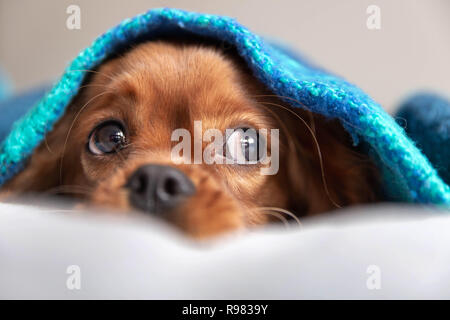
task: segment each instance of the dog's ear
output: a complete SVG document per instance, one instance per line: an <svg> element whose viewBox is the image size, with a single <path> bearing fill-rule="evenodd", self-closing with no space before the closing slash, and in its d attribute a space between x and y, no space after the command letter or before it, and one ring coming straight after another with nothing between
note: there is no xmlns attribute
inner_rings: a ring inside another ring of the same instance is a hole
<svg viewBox="0 0 450 320"><path fill-rule="evenodd" d="M1 190L13 194L18 194L28 192L42 192L56 187L61 184L63 178L60 172L60 165L66 142L67 133L73 119L73 114L69 109L65 115L60 119L33 153L27 162L24 169L8 182L5 185Z"/></svg>
<svg viewBox="0 0 450 320"><path fill-rule="evenodd" d="M89 100L89 96L95 96L95 90L102 90L111 81L114 74L120 67L118 60L112 60L100 67L99 71L93 71L87 75L84 84L79 92L67 108L63 117L59 120L41 143L34 151L32 155L29 159L24 169L1 188L2 193L5 192L15 194L27 192L41 192L56 188L63 185L70 185L76 183L78 179L83 179L79 148L81 142L76 140L71 129L78 117L79 113ZM92 90L94 94L88 92L88 88ZM91 82L96 83L90 87Z"/></svg>
<svg viewBox="0 0 450 320"><path fill-rule="evenodd" d="M289 183L289 189L292 210L300 214L313 214L355 204L376 201L379 193L379 177L376 167L370 158L352 144L351 138L342 126L338 120L327 120L322 116L296 108L287 107L277 114L283 125L284 136L287 141L284 164L286 168L286 179Z"/></svg>

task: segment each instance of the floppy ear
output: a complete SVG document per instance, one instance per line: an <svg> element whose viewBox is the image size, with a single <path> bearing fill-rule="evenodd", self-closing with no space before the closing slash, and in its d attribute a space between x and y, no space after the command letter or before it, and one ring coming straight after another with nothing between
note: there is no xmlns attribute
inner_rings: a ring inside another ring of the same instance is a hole
<svg viewBox="0 0 450 320"><path fill-rule="evenodd" d="M379 197L380 184L379 177L376 167L372 160L358 148L354 147L350 137L338 120L327 120L322 116L297 108L285 107L289 110L283 110L278 114L283 124L285 137L291 141L287 146L285 163L287 170L287 178L289 182L289 189L292 211L302 214L313 214L355 204L376 201Z"/></svg>
<svg viewBox="0 0 450 320"><path fill-rule="evenodd" d="M29 159L24 169L8 182L5 185L1 191L14 195L26 192L41 192L56 187L62 183L60 172L60 163L68 130L73 118L73 114L68 107L66 114L57 123L51 132L48 133L46 137L36 149Z"/></svg>
<svg viewBox="0 0 450 320"><path fill-rule="evenodd" d="M74 141L73 135L68 136L70 130L77 113L86 102L88 96L85 89L81 89L71 103L66 109L64 116L56 123L54 127L33 153L23 170L1 188L1 192L15 194L27 192L41 192L64 185L72 184L78 179L82 179L79 174L83 171L77 141ZM119 62L113 59L100 67L101 72L97 71L93 71L87 75L84 83L88 84L93 80L96 84L94 87L106 86L111 80L112 76L120 66ZM64 171L61 170L62 158L64 159Z"/></svg>

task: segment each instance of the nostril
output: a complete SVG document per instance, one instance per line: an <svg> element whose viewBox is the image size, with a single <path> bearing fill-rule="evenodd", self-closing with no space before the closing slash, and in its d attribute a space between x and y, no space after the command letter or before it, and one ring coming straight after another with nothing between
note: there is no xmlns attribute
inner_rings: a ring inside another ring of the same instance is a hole
<svg viewBox="0 0 450 320"><path fill-rule="evenodd" d="M179 179L176 177L169 175L170 176L166 176L161 180L160 181L159 185L156 190L156 196L157 200L163 203L167 204L174 201L178 196L182 194L182 192Z"/></svg>
<svg viewBox="0 0 450 320"><path fill-rule="evenodd" d="M141 174L134 177L134 178L130 180L128 184L128 188L134 192L140 194L145 193L146 190L148 185L148 178L146 174Z"/></svg>
<svg viewBox="0 0 450 320"><path fill-rule="evenodd" d="M192 194L195 190L195 188L190 180L181 172L175 169L168 168L160 178L156 191L156 199L162 203L173 206L179 201L183 198Z"/></svg>
<svg viewBox="0 0 450 320"><path fill-rule="evenodd" d="M179 192L180 190L178 181L174 178L172 177L168 177L170 178L167 178L163 185L163 191L168 195L171 197L176 196Z"/></svg>

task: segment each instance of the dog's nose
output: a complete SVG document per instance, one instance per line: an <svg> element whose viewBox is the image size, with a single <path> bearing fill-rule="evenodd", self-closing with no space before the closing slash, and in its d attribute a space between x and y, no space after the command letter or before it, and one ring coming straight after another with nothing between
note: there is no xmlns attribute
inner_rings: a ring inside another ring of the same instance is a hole
<svg viewBox="0 0 450 320"><path fill-rule="evenodd" d="M136 170L129 179L126 187L130 190L129 197L130 203L136 208L147 212L156 214L164 212L174 208L185 198L195 193L195 187L191 180L183 173L175 168L169 166L159 165L145 165Z"/></svg>

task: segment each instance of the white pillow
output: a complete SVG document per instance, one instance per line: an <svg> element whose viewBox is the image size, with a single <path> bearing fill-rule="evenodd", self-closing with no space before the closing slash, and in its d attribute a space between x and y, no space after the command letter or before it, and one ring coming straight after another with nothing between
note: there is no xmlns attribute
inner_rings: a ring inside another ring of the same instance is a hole
<svg viewBox="0 0 450 320"><path fill-rule="evenodd" d="M338 212L315 219L305 219L303 228L273 226L251 232L240 232L208 242L197 243L192 241L158 220L143 216L115 217L62 211L22 205L0 204L0 298L63 299L123 298L132 299L301 299L319 298L336 299L357 298L361 299L396 298L450 298L450 214L412 206L371 206Z"/></svg>

